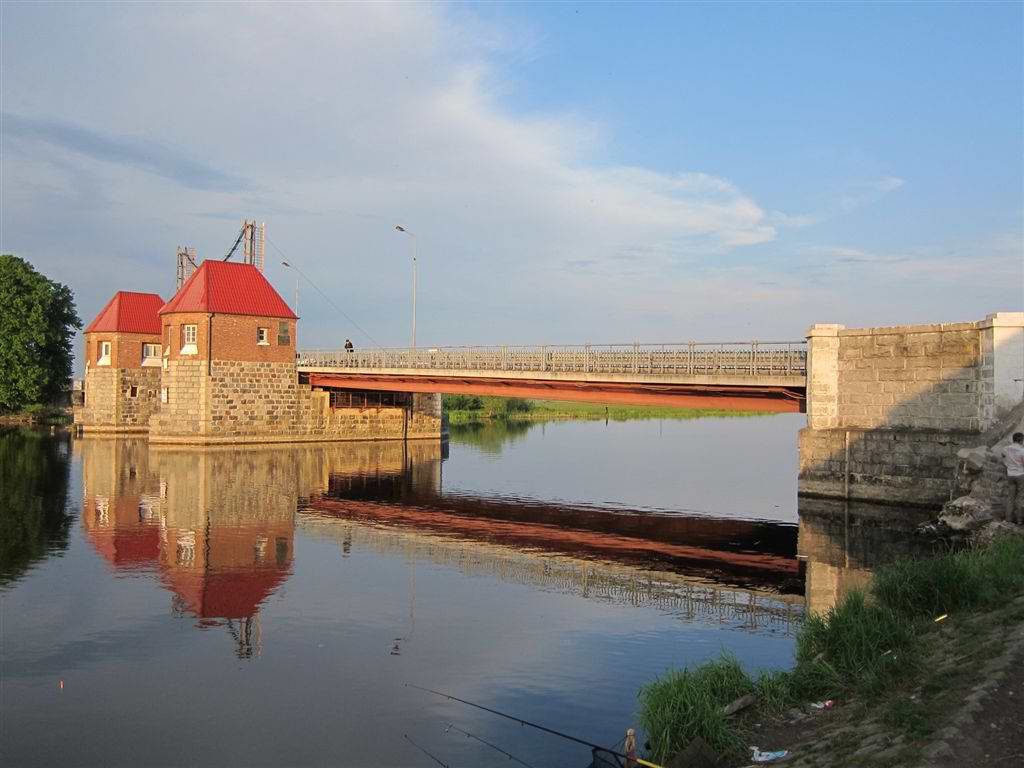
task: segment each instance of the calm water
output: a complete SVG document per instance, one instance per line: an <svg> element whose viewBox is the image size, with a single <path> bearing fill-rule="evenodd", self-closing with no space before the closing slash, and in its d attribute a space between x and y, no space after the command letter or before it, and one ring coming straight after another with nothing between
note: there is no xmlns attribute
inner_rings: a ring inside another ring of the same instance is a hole
<svg viewBox="0 0 1024 768"><path fill-rule="evenodd" d="M0 435L0 761L5 765L266 765L427 766L435 764L404 735L452 766L508 766L505 756L447 727L450 722L538 767L588 764L588 750L406 686L427 686L611 746L635 720L637 688L670 666L699 662L728 648L751 670L791 664L795 626L804 610L805 580L817 605L827 605L845 576L871 567L855 554L858 525L803 522L798 547L811 558L807 572L797 564L796 436L801 416L683 421L582 422L456 430L449 445L382 443L212 450L149 448L144 441L81 439L13 431Z"/></svg>

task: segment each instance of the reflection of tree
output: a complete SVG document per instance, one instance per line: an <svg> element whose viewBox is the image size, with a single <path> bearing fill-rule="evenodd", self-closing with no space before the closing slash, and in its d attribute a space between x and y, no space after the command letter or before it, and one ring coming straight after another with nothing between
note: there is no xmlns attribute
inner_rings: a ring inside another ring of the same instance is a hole
<svg viewBox="0 0 1024 768"><path fill-rule="evenodd" d="M0 585L19 578L32 563L44 557L51 551L67 549L70 519L66 511L69 476L70 437L66 435L55 437L26 430L0 431Z"/></svg>
<svg viewBox="0 0 1024 768"><path fill-rule="evenodd" d="M485 453L493 455L500 455L505 444L515 442L522 439L529 430L539 424L534 422L497 419L484 422L473 422L462 424L453 424L449 426L451 442L467 444L475 446Z"/></svg>

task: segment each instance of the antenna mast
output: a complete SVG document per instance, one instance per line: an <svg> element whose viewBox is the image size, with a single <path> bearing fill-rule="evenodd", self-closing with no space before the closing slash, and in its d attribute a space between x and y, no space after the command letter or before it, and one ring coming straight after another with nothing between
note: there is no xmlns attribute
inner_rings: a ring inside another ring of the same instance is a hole
<svg viewBox="0 0 1024 768"><path fill-rule="evenodd" d="M258 223L254 220L243 220L242 227L243 257L243 263L255 265L262 273L264 269L265 245L265 223Z"/></svg>
<svg viewBox="0 0 1024 768"><path fill-rule="evenodd" d="M184 246L178 246L177 251L176 293L181 288L183 284L192 274L197 268L197 257L195 248Z"/></svg>

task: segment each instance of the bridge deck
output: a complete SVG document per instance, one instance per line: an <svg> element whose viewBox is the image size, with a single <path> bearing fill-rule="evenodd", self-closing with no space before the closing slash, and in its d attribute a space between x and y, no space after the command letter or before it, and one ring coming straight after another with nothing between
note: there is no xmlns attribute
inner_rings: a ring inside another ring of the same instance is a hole
<svg viewBox="0 0 1024 768"><path fill-rule="evenodd" d="M689 407L712 407L739 410L800 411L804 396L806 377L806 345L802 342L711 344L694 342L685 344L548 346L536 347L469 347L351 351L303 351L299 357L299 371L308 374L314 386L419 392L434 392Z"/></svg>

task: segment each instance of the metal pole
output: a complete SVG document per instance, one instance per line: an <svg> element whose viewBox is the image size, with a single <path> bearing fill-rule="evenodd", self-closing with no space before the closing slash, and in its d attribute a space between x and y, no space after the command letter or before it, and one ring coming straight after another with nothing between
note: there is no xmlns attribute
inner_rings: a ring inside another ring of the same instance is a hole
<svg viewBox="0 0 1024 768"><path fill-rule="evenodd" d="M417 287L417 279L418 241L415 235L413 235L413 243L414 247L413 252L412 287L412 348L416 349L416 309Z"/></svg>

